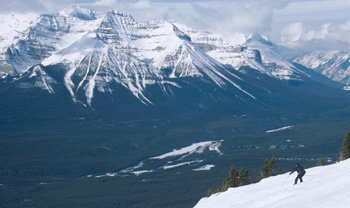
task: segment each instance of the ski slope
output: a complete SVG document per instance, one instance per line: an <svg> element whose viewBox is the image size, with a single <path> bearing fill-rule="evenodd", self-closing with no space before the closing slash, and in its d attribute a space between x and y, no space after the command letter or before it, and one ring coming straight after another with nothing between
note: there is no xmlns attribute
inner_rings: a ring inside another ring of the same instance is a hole
<svg viewBox="0 0 350 208"><path fill-rule="evenodd" d="M350 179L349 175L350 169L350 158L348 160L335 164L307 169L304 178L304 182L293 185L296 174L289 176L289 173L272 177L265 179L258 183L236 188L231 188L226 192L215 194L208 198L202 198L194 208L268 208L294 208L298 207L307 208L350 208Z"/></svg>

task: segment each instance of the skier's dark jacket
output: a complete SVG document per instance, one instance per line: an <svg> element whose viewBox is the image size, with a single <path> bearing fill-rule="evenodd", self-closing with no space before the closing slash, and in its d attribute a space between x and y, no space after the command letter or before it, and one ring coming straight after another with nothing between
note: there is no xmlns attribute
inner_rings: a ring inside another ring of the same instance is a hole
<svg viewBox="0 0 350 208"><path fill-rule="evenodd" d="M299 175L307 173L306 172L303 167L301 167L298 163L292 172L291 170L291 173L289 174L291 174L296 171L298 174Z"/></svg>

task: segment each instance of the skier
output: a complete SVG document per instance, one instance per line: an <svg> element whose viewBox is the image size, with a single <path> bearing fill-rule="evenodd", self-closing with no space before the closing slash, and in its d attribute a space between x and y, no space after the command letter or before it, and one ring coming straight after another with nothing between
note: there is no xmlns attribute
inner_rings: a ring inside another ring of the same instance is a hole
<svg viewBox="0 0 350 208"><path fill-rule="evenodd" d="M299 178L301 183L302 182L303 182L302 178L305 174L306 172L303 167L298 164L300 163L296 163L296 166L293 171L290 172L290 175L296 171L297 171L298 174L295 180L294 186L295 185L296 185Z"/></svg>

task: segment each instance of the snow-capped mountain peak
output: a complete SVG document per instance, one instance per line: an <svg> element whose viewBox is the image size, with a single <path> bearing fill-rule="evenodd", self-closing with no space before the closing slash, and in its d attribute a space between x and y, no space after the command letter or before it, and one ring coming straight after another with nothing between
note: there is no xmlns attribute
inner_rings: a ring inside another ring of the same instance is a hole
<svg viewBox="0 0 350 208"><path fill-rule="evenodd" d="M246 38L246 42L245 43L247 44L256 42L254 43L257 43L264 44L270 46L274 45L272 43L267 36L260 34L254 33L256 34L251 34Z"/></svg>

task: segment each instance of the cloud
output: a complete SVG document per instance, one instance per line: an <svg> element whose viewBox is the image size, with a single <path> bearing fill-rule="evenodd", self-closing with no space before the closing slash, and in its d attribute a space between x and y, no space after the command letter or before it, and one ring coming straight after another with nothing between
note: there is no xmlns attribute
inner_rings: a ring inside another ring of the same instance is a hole
<svg viewBox="0 0 350 208"><path fill-rule="evenodd" d="M141 0L135 3L130 3L125 9L134 16L137 20L141 20L159 18L163 18L167 20L175 20L178 22L203 31L209 31L224 34L228 36L238 32L247 34L254 33L268 33L271 29L271 23L273 19L274 10L287 6L289 1L256 0L255 1L251 0L241 1L242 0L232 1L219 0L213 1L208 0L196 1L169 1L159 0L157 1Z"/></svg>
<svg viewBox="0 0 350 208"><path fill-rule="evenodd" d="M29 12L38 12L45 9L44 5L40 1L36 0L33 0L28 3L20 1L7 1L1 0L0 3L1 7L0 8L0 12L3 13L13 12L14 11L24 13L31 11Z"/></svg>
<svg viewBox="0 0 350 208"><path fill-rule="evenodd" d="M320 30L308 30L302 23L298 22L297 23L293 23L289 25L282 29L281 34L281 40L284 45L289 45L291 46L296 45L300 42L305 42L314 40L318 39L322 40L326 39L329 34L329 28L331 24L327 23L322 25Z"/></svg>
<svg viewBox="0 0 350 208"><path fill-rule="evenodd" d="M346 21L343 23L325 23L319 26L315 29L310 29L300 22L293 23L288 25L281 30L281 44L287 47L309 51L314 50L325 50L336 49L345 50L349 48L350 44L350 21Z"/></svg>
<svg viewBox="0 0 350 208"><path fill-rule="evenodd" d="M304 31L303 25L301 22L297 22L289 25L282 29L281 34L281 39L282 43L286 46L294 46L301 38L303 34L303 29Z"/></svg>
<svg viewBox="0 0 350 208"><path fill-rule="evenodd" d="M141 9L147 9L151 8L151 4L149 0L139 0L134 6L136 7L134 8Z"/></svg>
<svg viewBox="0 0 350 208"><path fill-rule="evenodd" d="M117 5L117 1L115 0L96 0L98 1L94 2L95 5L100 6L109 7L113 7Z"/></svg>
<svg viewBox="0 0 350 208"><path fill-rule="evenodd" d="M348 22L347 20L344 24L340 24L339 27L341 30L346 31L350 31L350 19Z"/></svg>
<svg viewBox="0 0 350 208"><path fill-rule="evenodd" d="M46 13L54 13L68 7L77 6L81 5L82 6L87 6L85 5L91 6L95 5L96 0L58 0L60 1L54 0L4 0L0 0L0 13L4 14L11 13L41 13L39 14ZM102 2L107 0L101 0L101 2Z"/></svg>
<svg viewBox="0 0 350 208"><path fill-rule="evenodd" d="M230 11L225 12L227 16L222 18L224 19L222 27L227 28L228 32L233 32L256 33L264 33L269 31L270 29L273 13L273 7L271 7L267 4L258 3L254 2L255 3L251 3L245 4L240 7L235 7L231 9L232 13L228 12Z"/></svg>

